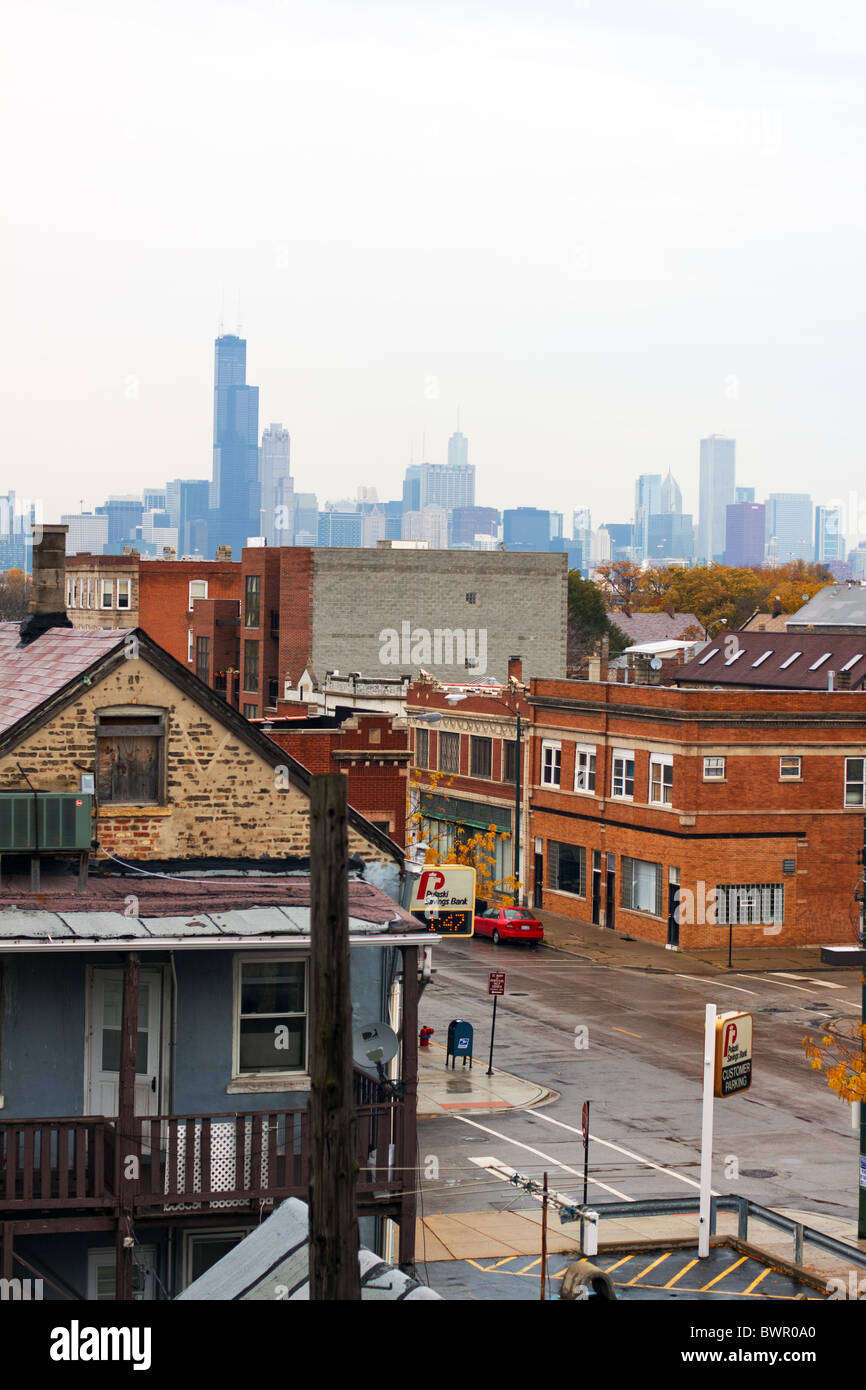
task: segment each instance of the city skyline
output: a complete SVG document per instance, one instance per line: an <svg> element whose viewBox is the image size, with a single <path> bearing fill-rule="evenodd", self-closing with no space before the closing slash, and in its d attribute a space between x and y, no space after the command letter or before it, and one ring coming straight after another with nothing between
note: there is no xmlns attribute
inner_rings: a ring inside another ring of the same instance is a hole
<svg viewBox="0 0 866 1390"><path fill-rule="evenodd" d="M500 507L521 506L531 471L533 501L557 512L588 504L598 516L622 511L615 500L641 472L679 477L684 511L698 514L694 441L715 432L737 438L739 471L765 495L780 487L844 498L857 481L863 438L859 374L860 259L866 192L846 173L859 162L865 116L859 96L865 45L839 0L822 7L732 4L710 15L671 0L657 7L480 3L469 17L449 2L418 16L386 4L305 13L295 4L191 5L133 30L122 67L114 61L113 36L133 23L97 0L81 16L52 5L12 11L11 50L40 52L39 94L22 68L9 64L2 101L17 138L4 152L7 285L0 432L4 489L44 497L56 515L115 491L137 491L162 477L207 478L210 464L211 363L208 345L220 322L250 339L249 378L260 386L262 415L290 429L297 485L340 496L375 477L394 496L411 450L441 458L458 416L472 440L481 503L494 482ZM224 73L231 72L235 101L224 102ZM712 91L695 75L711 66ZM234 196L221 196L230 166ZM58 208L76 209L58 228Z"/></svg>

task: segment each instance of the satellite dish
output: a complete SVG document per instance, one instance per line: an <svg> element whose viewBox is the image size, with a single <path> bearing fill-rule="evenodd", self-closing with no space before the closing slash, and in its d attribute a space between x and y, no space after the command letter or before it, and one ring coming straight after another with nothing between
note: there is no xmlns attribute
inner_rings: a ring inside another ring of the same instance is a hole
<svg viewBox="0 0 866 1390"><path fill-rule="evenodd" d="M660 670L662 666L662 660L658 657L654 657L650 662L650 666L652 670Z"/></svg>
<svg viewBox="0 0 866 1390"><path fill-rule="evenodd" d="M353 1059L356 1065L367 1070L378 1071L396 1056L399 1046L395 1032L385 1022L376 1022L357 1026L353 1030Z"/></svg>

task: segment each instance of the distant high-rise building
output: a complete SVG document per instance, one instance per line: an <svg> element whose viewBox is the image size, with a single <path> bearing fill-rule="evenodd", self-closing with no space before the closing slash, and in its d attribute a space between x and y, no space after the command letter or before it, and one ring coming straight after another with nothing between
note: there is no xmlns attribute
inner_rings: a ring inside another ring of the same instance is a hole
<svg viewBox="0 0 866 1390"><path fill-rule="evenodd" d="M61 523L69 528L66 535L66 554L89 553L97 556L105 553L105 548L108 538L108 518L105 514L91 513L61 515Z"/></svg>
<svg viewBox="0 0 866 1390"><path fill-rule="evenodd" d="M210 484L206 480L196 479L174 479L167 484L166 493L169 524L178 530L178 557L199 554L206 556L208 548L207 521L208 517Z"/></svg>
<svg viewBox="0 0 866 1390"><path fill-rule="evenodd" d="M700 441L700 486L697 558L700 563L722 562L725 550L726 508L735 501L735 439L714 435Z"/></svg>
<svg viewBox="0 0 866 1390"><path fill-rule="evenodd" d="M96 513L107 517L108 529L105 553L111 554L120 552L124 544L130 541L141 522L144 510L143 501L139 498L128 496L109 497L104 504L95 508Z"/></svg>
<svg viewBox="0 0 866 1390"><path fill-rule="evenodd" d="M573 512L573 539L575 544L581 546L582 562L582 567L585 572L589 566L592 547L592 527L591 512L589 508L576 508Z"/></svg>
<svg viewBox="0 0 866 1390"><path fill-rule="evenodd" d="M755 487L737 486L735 489L735 503L755 503Z"/></svg>
<svg viewBox="0 0 866 1390"><path fill-rule="evenodd" d="M318 545L331 547L338 546L360 547L363 543L363 514L359 511L346 511L329 508L319 513L318 524Z"/></svg>
<svg viewBox="0 0 866 1390"><path fill-rule="evenodd" d="M563 538L563 512L550 511L550 540Z"/></svg>
<svg viewBox="0 0 866 1390"><path fill-rule="evenodd" d="M763 566L765 557L765 505L752 502L729 503L726 509L726 524L724 562L727 566L742 567Z"/></svg>
<svg viewBox="0 0 866 1390"><path fill-rule="evenodd" d="M316 494L302 493L295 493L294 498L294 544L300 546L314 546L318 544L318 502Z"/></svg>
<svg viewBox="0 0 866 1390"><path fill-rule="evenodd" d="M611 560L616 561L634 561L634 526L630 523L605 523L604 528L610 537L611 551ZM574 535L577 537L577 530Z"/></svg>
<svg viewBox="0 0 866 1390"><path fill-rule="evenodd" d="M842 532L842 507L828 507L818 505L815 510L815 530L814 559L816 563L825 564L843 562L845 558L845 538Z"/></svg>
<svg viewBox="0 0 866 1390"><path fill-rule="evenodd" d="M260 533L269 545L282 545L288 543L290 528L289 522L293 508L293 486L290 469L290 434L278 421L272 424L262 432L260 451L261 522Z"/></svg>
<svg viewBox="0 0 866 1390"><path fill-rule="evenodd" d="M527 507L508 509L503 512L503 541L507 550L522 550L548 552L550 537L550 513L546 510Z"/></svg>
<svg viewBox="0 0 866 1390"><path fill-rule="evenodd" d="M690 561L694 558L694 528L692 515L675 511L656 513L649 517L646 560L653 566L666 559Z"/></svg>
<svg viewBox="0 0 866 1390"><path fill-rule="evenodd" d="M682 495L681 490L669 469L667 475L661 484L659 514L682 514Z"/></svg>
<svg viewBox="0 0 866 1390"><path fill-rule="evenodd" d="M635 486L635 498L634 543L637 560L647 559L649 542L649 517L661 512L661 474L642 474L637 478Z"/></svg>
<svg viewBox="0 0 866 1390"><path fill-rule="evenodd" d="M240 559L241 550L248 540L261 534L261 490L259 482L258 388L246 385L246 340L233 335L222 335L215 342L214 441L213 474L210 493L211 527L209 546L231 545L233 558Z"/></svg>
<svg viewBox="0 0 866 1390"><path fill-rule="evenodd" d="M470 507L474 505L474 467L467 464L454 465L450 464L444 465L425 463L420 464L419 482L420 486L420 509L430 506L443 507L447 512L459 507Z"/></svg>
<svg viewBox="0 0 866 1390"><path fill-rule="evenodd" d="M385 539L400 539L402 534L402 518L404 509L402 500L393 499L384 503L385 523Z"/></svg>
<svg viewBox="0 0 866 1390"><path fill-rule="evenodd" d="M448 542L448 514L443 507L429 506L417 511L406 511L403 516L401 540L410 541L425 541L430 549L446 549Z"/></svg>
<svg viewBox="0 0 866 1390"><path fill-rule="evenodd" d="M448 443L447 462L449 467L459 467L466 468L468 464L468 438L458 430L450 436Z"/></svg>
<svg viewBox="0 0 866 1390"><path fill-rule="evenodd" d="M814 555L813 507L812 498L806 494L772 493L766 502L766 538L769 549L772 542L775 563L782 564L797 560L812 562Z"/></svg>
<svg viewBox="0 0 866 1390"><path fill-rule="evenodd" d="M405 471L403 487L403 505L404 511L419 511L421 503L421 465L410 464Z"/></svg>
<svg viewBox="0 0 866 1390"><path fill-rule="evenodd" d="M498 534L499 513L495 508L483 507L455 508L451 515L450 542L451 546L474 546L476 536L483 535L494 537Z"/></svg>

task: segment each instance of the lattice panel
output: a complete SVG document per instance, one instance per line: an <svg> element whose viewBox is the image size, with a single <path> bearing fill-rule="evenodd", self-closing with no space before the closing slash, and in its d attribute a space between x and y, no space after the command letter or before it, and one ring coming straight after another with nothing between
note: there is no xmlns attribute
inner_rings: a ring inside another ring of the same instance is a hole
<svg viewBox="0 0 866 1390"><path fill-rule="evenodd" d="M210 1191L233 1191L237 1186L236 1122L232 1121L214 1122L210 1130ZM243 1188L268 1188L269 1162L265 1133L258 1173L252 1181L252 1118L248 1117L244 1123L243 1152ZM175 1183L171 1183L170 1157L166 1157L165 1192L173 1186L183 1189L185 1185L187 1129L184 1123L178 1126ZM193 1191L202 1190L201 1123L196 1121L193 1158ZM212 1210L247 1205L243 1199L212 1201L209 1205ZM166 1206L165 1211L201 1210L201 1202Z"/></svg>

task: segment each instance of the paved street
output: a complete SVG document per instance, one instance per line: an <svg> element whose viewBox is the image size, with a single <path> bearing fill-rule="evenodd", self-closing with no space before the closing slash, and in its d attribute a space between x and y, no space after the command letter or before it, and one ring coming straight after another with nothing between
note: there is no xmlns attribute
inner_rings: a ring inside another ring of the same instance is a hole
<svg viewBox="0 0 866 1390"><path fill-rule="evenodd" d="M822 1076L808 1068L800 1045L804 1034L820 1035L837 1020L859 1018L859 985L853 972L818 971L781 962L774 973L705 972L707 964L660 951L666 968L603 963L542 947L537 953L473 938L442 943L434 952L435 977L422 996L420 1018L444 1044L450 1018L463 1018L475 1024L475 1065L487 1066L491 1004L486 987L491 967L507 971L507 993L499 1002L494 1065L557 1093L557 1099L533 1109L481 1115L454 1114L419 1122L424 1213L515 1210L536 1205L502 1178L498 1165L537 1179L547 1169L551 1186L574 1201L582 1198L583 1148L579 1125L583 1099L592 1100L589 1197L600 1201L698 1193L702 1042L705 1003L751 1010L755 1020L754 1080L749 1094L716 1102L714 1192L742 1194L766 1205L850 1218L856 1214L857 1140L849 1108L835 1099Z"/></svg>

